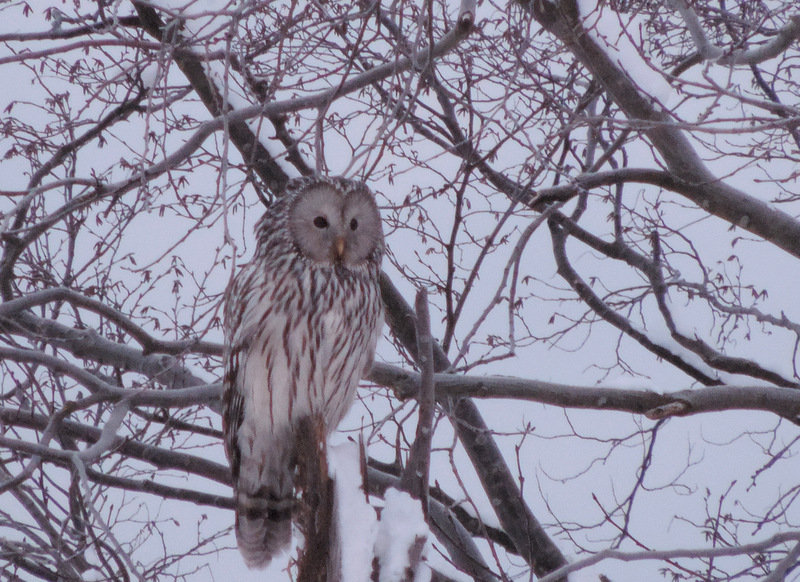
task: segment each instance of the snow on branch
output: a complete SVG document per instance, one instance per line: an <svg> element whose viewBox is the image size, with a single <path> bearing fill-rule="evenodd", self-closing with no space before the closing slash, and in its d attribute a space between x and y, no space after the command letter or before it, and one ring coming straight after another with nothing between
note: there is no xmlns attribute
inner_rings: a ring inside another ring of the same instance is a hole
<svg viewBox="0 0 800 582"><path fill-rule="evenodd" d="M467 530L461 520L454 515L452 499L443 502L431 496L429 500L429 525L438 542L442 544L446 550L453 565L470 576L478 582L498 582L498 579L486 563L472 536L479 534ZM388 490L400 487L400 478L371 466L368 470L368 484L370 494L384 496Z"/></svg>
<svg viewBox="0 0 800 582"><path fill-rule="evenodd" d="M338 540L349 540L335 550L340 553L338 566L342 581L368 580L371 576L374 541L378 526L375 510L370 504L362 488L360 453L358 445L352 443L345 443L327 447L327 457L330 476L334 484L334 524Z"/></svg>
<svg viewBox="0 0 800 582"><path fill-rule="evenodd" d="M385 492L385 505L381 513L381 519L375 543L375 553L380 569L379 582L422 582L423 579L418 572L422 566L422 553L429 534L421 502L405 492L392 488Z"/></svg>
<svg viewBox="0 0 800 582"><path fill-rule="evenodd" d="M641 95L649 102L658 102L665 107L671 100L673 89L665 78L664 73L656 68L649 57L642 54L634 43L630 32L621 21L618 13L598 3L578 0L577 4L584 29L586 33L617 67L620 73L628 77Z"/></svg>
<svg viewBox="0 0 800 582"><path fill-rule="evenodd" d="M334 530L331 534L332 542L327 553L329 566L338 568L334 578L345 582L360 582L372 579L381 582L412 582L426 579L423 569L423 551L429 532L420 501L393 487L384 490L384 506L380 512L380 521L362 489L360 454L359 447L352 442L327 448L327 456L330 475L334 483Z"/></svg>
<svg viewBox="0 0 800 582"><path fill-rule="evenodd" d="M92 445L81 451L73 453L75 463L87 464L91 464L95 462L106 452L112 448L117 437L117 433L126 416L131 409L131 399L122 399L113 409L101 430L100 436Z"/></svg>

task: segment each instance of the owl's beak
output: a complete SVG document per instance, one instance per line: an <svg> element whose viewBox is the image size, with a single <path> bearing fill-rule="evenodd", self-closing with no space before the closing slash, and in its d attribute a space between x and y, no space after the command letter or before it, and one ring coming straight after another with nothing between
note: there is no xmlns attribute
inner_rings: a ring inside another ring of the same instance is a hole
<svg viewBox="0 0 800 582"><path fill-rule="evenodd" d="M341 260L343 257L345 249L345 237L340 236L335 239L334 245L335 255L338 260Z"/></svg>

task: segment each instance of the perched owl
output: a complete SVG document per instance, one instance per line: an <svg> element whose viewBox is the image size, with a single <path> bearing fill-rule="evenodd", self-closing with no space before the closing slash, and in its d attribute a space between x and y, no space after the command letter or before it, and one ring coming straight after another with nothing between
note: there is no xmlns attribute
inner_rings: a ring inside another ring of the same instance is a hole
<svg viewBox="0 0 800 582"><path fill-rule="evenodd" d="M336 427L351 405L360 378L371 365L383 320L379 276L384 244L379 212L374 197L364 184L342 178L316 176L289 181L284 194L268 210L257 225L255 257L239 271L226 293L225 320L224 428L226 451L231 466L236 503L236 533L239 548L249 568L263 568L290 542L296 458L295 440L298 423L313 414L323 417L328 434Z"/></svg>

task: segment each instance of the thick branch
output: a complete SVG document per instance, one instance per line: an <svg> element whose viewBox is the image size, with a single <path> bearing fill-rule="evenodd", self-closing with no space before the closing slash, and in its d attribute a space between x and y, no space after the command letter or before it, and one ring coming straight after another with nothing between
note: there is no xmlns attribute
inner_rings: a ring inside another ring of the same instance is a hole
<svg viewBox="0 0 800 582"><path fill-rule="evenodd" d="M627 562L643 560L669 560L681 558L712 558L728 556L761 555L778 546L791 542L800 542L800 532L783 532L775 535L765 540L748 544L716 547L705 549L692 548L671 550L628 552L611 549L603 550L592 556L564 567L551 575L541 578L538 582L556 582L559 575L565 575L574 572L605 560L613 559Z"/></svg>
<svg viewBox="0 0 800 582"><path fill-rule="evenodd" d="M165 485L149 479L132 479L104 473L87 468L87 476L92 482L122 490L142 492L151 494L166 499L173 499L190 502L196 505L209 506L226 509L234 509L235 503L232 497L212 494L206 492Z"/></svg>
<svg viewBox="0 0 800 582"><path fill-rule="evenodd" d="M428 496L431 443L433 434L433 422L435 399L433 348L433 340L431 333L427 291L423 288L418 291L416 298L418 365L421 371L419 389L417 396L419 402L417 431L401 481L401 488L422 502L423 510L427 517L427 502Z"/></svg>
<svg viewBox="0 0 800 582"><path fill-rule="evenodd" d="M55 287L34 292L0 304L0 318L11 318L21 311L52 302L65 301L76 307L82 307L100 315L113 322L121 329L142 345L144 355L157 352L176 355L188 352L222 356L222 345L199 340L167 341L156 338L124 315L118 310L104 303L88 297L72 289L64 287Z"/></svg>
<svg viewBox="0 0 800 582"><path fill-rule="evenodd" d="M545 204L553 202L570 200L581 192L595 188L630 183L651 184L670 191L686 195L692 190L693 185L682 181L669 172L661 170L644 168L621 168L615 170L582 174L576 177L568 184L542 188L530 193L522 202L533 208L539 209ZM522 189L518 185L516 189Z"/></svg>
<svg viewBox="0 0 800 582"><path fill-rule="evenodd" d="M645 389L634 389L610 386L596 387L560 384L508 376L477 376L446 374L435 374L434 379L438 399L463 397L519 399L567 408L620 411L660 418L668 411L679 416L733 410L762 410L787 418L800 418L800 390L770 386L716 386L699 389L683 389L672 392L660 393ZM415 397L421 377L418 373L386 364L375 363L369 376L372 381L393 388L400 399Z"/></svg>

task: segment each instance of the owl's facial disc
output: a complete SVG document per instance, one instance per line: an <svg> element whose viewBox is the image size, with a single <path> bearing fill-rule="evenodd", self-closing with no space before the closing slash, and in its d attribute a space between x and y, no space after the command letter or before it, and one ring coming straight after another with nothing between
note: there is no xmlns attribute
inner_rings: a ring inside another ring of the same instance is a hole
<svg viewBox="0 0 800 582"><path fill-rule="evenodd" d="M309 258L319 262L354 266L365 262L375 252L382 239L381 222L377 207L372 197L368 192L360 190L350 191L345 194L334 189L329 184L321 184L302 193L294 203L289 215L289 226L295 241L303 254Z"/></svg>

